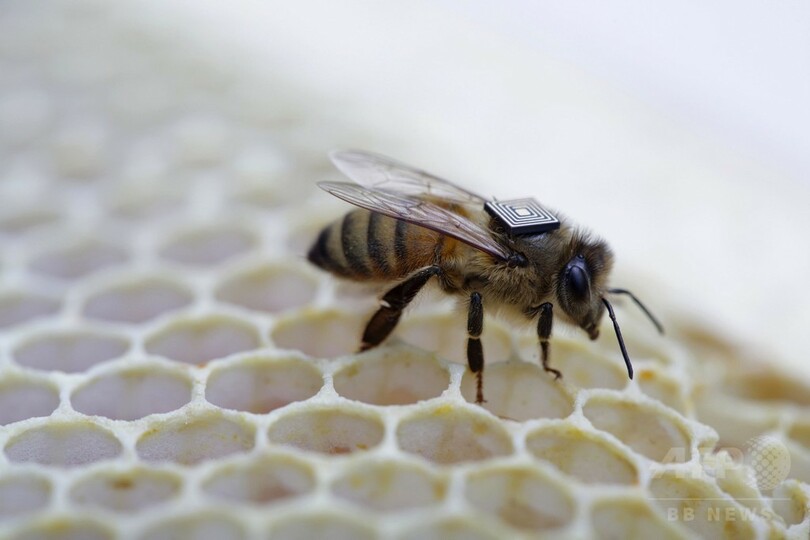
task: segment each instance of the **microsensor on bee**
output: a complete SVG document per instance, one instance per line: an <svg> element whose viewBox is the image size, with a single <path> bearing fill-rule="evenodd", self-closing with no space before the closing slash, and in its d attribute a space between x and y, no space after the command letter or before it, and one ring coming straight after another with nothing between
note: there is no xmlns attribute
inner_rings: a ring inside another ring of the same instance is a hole
<svg viewBox="0 0 810 540"><path fill-rule="evenodd" d="M517 235L534 234L546 232L560 228L560 222L555 216L545 209L533 198L520 199L504 201L486 201L485 210L502 224L510 234Z"/></svg>

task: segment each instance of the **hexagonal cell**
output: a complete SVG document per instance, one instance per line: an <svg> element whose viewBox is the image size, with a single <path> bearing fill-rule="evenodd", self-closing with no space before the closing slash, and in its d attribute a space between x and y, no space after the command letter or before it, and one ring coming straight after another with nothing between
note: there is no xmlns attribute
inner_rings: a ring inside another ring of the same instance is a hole
<svg viewBox="0 0 810 540"><path fill-rule="evenodd" d="M231 142L233 135L231 127L220 117L210 114L196 114L183 117L173 127L173 150L178 163L187 166L208 166L213 165L222 160L230 153Z"/></svg>
<svg viewBox="0 0 810 540"><path fill-rule="evenodd" d="M677 321L677 339L683 343L688 344L688 349L695 358L700 358L702 362L717 366L734 367L734 370L727 370L728 373L738 370L742 367L741 362L742 358L739 340L720 334L715 327L697 319L682 318ZM772 370L775 366L768 362L764 362L767 371Z"/></svg>
<svg viewBox="0 0 810 540"><path fill-rule="evenodd" d="M117 535L105 525L89 519L60 517L26 526L10 536L8 540L113 540Z"/></svg>
<svg viewBox="0 0 810 540"><path fill-rule="evenodd" d="M97 113L94 107L83 107L79 110L69 107L63 97L55 98L63 91L75 91L81 95L109 82L111 78L116 76L116 70L112 69L109 47L113 40L102 45L98 43L92 45L86 40L84 46L75 47L74 43L48 58L38 58L38 63L44 64L44 75L48 81L46 88L57 88L61 91L51 90L52 95L60 106L59 111L66 109L67 114L60 114L58 123L55 122L54 131L58 137L58 143L65 143L65 147L61 149L67 154L77 150L81 155L81 150L71 147L71 143L83 141L94 147L108 143L106 136L112 126L107 126L102 116ZM79 41L79 36L87 37L82 30L67 33ZM81 162L84 155L74 157L66 156L67 160L74 159ZM81 17L82 11L72 11L70 16ZM54 176L61 179L62 170ZM84 17L92 11L86 10ZM87 96L88 101L94 99ZM125 61L129 64L130 58Z"/></svg>
<svg viewBox="0 0 810 540"><path fill-rule="evenodd" d="M280 540L298 540L324 538L331 540L373 540L379 538L379 534L372 528L366 524L342 515L327 513L307 513L283 518L271 525L267 535L267 539Z"/></svg>
<svg viewBox="0 0 810 540"><path fill-rule="evenodd" d="M26 419L36 417L49 416L59 405L60 400L58 388L48 383L25 378L7 376L0 379L0 426Z"/></svg>
<svg viewBox="0 0 810 540"><path fill-rule="evenodd" d="M759 435L776 430L781 422L781 411L772 407L763 407L761 403L732 397L721 392L716 385L707 385L698 388L692 395L695 407L696 416L699 421L712 427L716 430L720 438L720 445L741 448L745 446L750 439Z"/></svg>
<svg viewBox="0 0 810 540"><path fill-rule="evenodd" d="M160 257L166 260L186 265L203 267L208 266L213 266L248 252L257 246L258 242L253 234L239 227L229 226L223 226L185 232L161 248L159 253Z"/></svg>
<svg viewBox="0 0 810 540"><path fill-rule="evenodd" d="M138 512L157 505L164 504L178 496L182 486L182 478L172 473L151 470L143 468L139 468L126 471L110 471L93 473L77 481L69 491L70 500L76 505L110 510L125 513Z"/></svg>
<svg viewBox="0 0 810 540"><path fill-rule="evenodd" d="M487 528L486 524L480 522L469 515L464 518L447 518L419 524L397 537L400 540L497 540L504 537L503 531L493 531Z"/></svg>
<svg viewBox="0 0 810 540"><path fill-rule="evenodd" d="M180 362L199 365L240 352L256 349L261 345L260 335L251 324L236 318L220 316L211 316L203 318L180 320L171 324L147 338L145 345L147 352L165 357Z"/></svg>
<svg viewBox="0 0 810 540"><path fill-rule="evenodd" d="M233 197L234 203L248 206L260 210L270 210L281 207L286 200L290 199L290 195L283 185L266 184L266 185L243 186Z"/></svg>
<svg viewBox="0 0 810 540"><path fill-rule="evenodd" d="M220 415L211 413L188 417L174 418L170 421L158 422L138 439L136 446L137 456L146 461L168 461L184 465L194 465L201 462L251 450L255 443L255 427L244 421L231 420Z"/></svg>
<svg viewBox="0 0 810 540"><path fill-rule="evenodd" d="M179 309L189 305L193 300L193 295L187 288L170 280L162 278L146 278L138 281L111 286L88 297L81 312L86 318L127 323L141 323L157 317L165 313Z"/></svg>
<svg viewBox="0 0 810 540"><path fill-rule="evenodd" d="M470 474L467 478L465 489L465 496L474 507L483 512L491 515L516 528L530 530L545 530L565 527L572 520L575 512L575 503L573 498L563 486L553 481L531 467L493 467Z"/></svg>
<svg viewBox="0 0 810 540"><path fill-rule="evenodd" d="M761 467L758 471L753 465L749 448L747 456L742 450L725 448L721 449L714 448L710 453L701 454L701 465L716 481L717 487L743 505L751 509L762 510L767 507L757 487L757 482L761 479L763 486L768 479L772 483L768 489L772 489L774 485L784 480L785 475L765 474L777 471L778 467L772 471L770 467ZM756 462L760 465L764 463L772 464L777 462L766 459L779 456L762 455L763 449L759 449ZM789 460L789 454L787 448L781 447L784 452L783 456Z"/></svg>
<svg viewBox="0 0 810 540"><path fill-rule="evenodd" d="M802 523L810 514L810 493L806 493L802 488L802 484L794 480L788 480L783 483L774 490L773 495L773 508L783 519L786 525L790 526Z"/></svg>
<svg viewBox="0 0 810 540"><path fill-rule="evenodd" d="M466 317L454 312L445 314L416 314L404 318L397 328L395 334L407 343L431 352L454 363L467 364L466 348L467 342L467 328ZM487 366L507 360L512 353L511 336L496 319L486 318L481 339Z"/></svg>
<svg viewBox="0 0 810 540"><path fill-rule="evenodd" d="M4 148L12 148L31 143L43 135L54 119L54 101L48 95L44 88L31 85L24 91L20 89L11 90L7 84L4 91L0 106L0 140ZM5 64L3 68L7 68L10 64Z"/></svg>
<svg viewBox="0 0 810 540"><path fill-rule="evenodd" d="M402 421L397 429L396 434L399 445L404 451L421 456L433 462L441 464L451 464L469 461L478 461L497 456L509 455L513 450L511 436L496 420L483 414L451 405L442 405L410 416Z"/></svg>
<svg viewBox="0 0 810 540"><path fill-rule="evenodd" d="M190 401L192 384L186 375L153 366L145 366L112 372L94 378L74 391L71 397L71 403L75 411L92 416L96 415L118 420L135 420L151 414L164 413L178 409Z"/></svg>
<svg viewBox="0 0 810 540"><path fill-rule="evenodd" d="M88 422L73 422L69 423L54 423L25 431L9 440L4 449L6 455L11 462L29 462L58 467L74 467L114 458L121 454L122 446L118 439L108 431Z"/></svg>
<svg viewBox="0 0 810 540"><path fill-rule="evenodd" d="M288 413L269 426L268 435L270 442L291 446L310 451L328 454L344 454L367 450L379 444L382 440L384 432L383 420L375 414L369 412L330 407L326 409L316 409L312 408Z"/></svg>
<svg viewBox="0 0 810 540"><path fill-rule="evenodd" d="M804 448L798 445L792 444L789 439L786 447L789 449L790 462L778 462L780 465L775 467L769 466L765 469L765 474L762 474L757 477L757 482L760 486L769 484L772 488L772 482L777 478L776 474L782 473L787 477L801 481L810 484L810 453ZM772 456L781 460L785 457L782 452L785 447L779 448L778 444L771 448L776 455ZM785 465L789 465L789 471L780 467ZM751 465L760 465L757 461ZM767 456L769 453L762 452Z"/></svg>
<svg viewBox="0 0 810 540"><path fill-rule="evenodd" d="M143 540L175 540L179 539L198 540L240 540L248 538L247 533L241 523L233 517L221 514L215 509L209 509L195 514L164 520L146 530L139 538Z"/></svg>
<svg viewBox="0 0 810 540"><path fill-rule="evenodd" d="M352 353L358 350L362 333L367 318L335 310L319 311L306 309L296 314L282 319L276 324L271 332L271 339L278 347L300 351L310 356L324 358L332 358Z"/></svg>
<svg viewBox="0 0 810 540"><path fill-rule="evenodd" d="M11 292L0 294L0 328L11 326L46 317L55 313L60 310L60 302L57 300L37 295L25 293Z"/></svg>
<svg viewBox="0 0 810 540"><path fill-rule="evenodd" d="M11 215L0 217L0 233L11 236L24 234L42 227L53 224L59 220L61 216L57 212L50 210L38 209L34 209Z"/></svg>
<svg viewBox="0 0 810 540"><path fill-rule="evenodd" d="M212 372L206 386L206 399L211 403L220 407L260 414L264 414L293 402L306 400L318 393L323 385L323 376L317 367L303 360L288 358L253 358L242 361L234 362Z"/></svg>
<svg viewBox="0 0 810 540"><path fill-rule="evenodd" d="M609 432L636 451L653 460L660 461L673 459L677 461L683 458L688 461L691 453L691 438L688 432L674 416L653 408L646 404L616 399L593 398L586 403L583 409L585 415L597 429Z"/></svg>
<svg viewBox="0 0 810 540"><path fill-rule="evenodd" d="M133 182L138 183L131 190L127 190L120 194L116 201L110 204L109 214L119 219L145 222L167 216L177 215L182 212L185 201L181 194L162 190L153 190L146 187L159 181L167 182L163 179L157 180L153 176L163 177L166 173L163 169L157 171L139 172Z"/></svg>
<svg viewBox="0 0 810 540"><path fill-rule="evenodd" d="M223 282L218 288L215 294L218 300L241 306L253 310L272 313L276 313L307 304L313 299L317 291L318 283L317 279L309 273L309 269L287 265L267 264L236 275Z"/></svg>
<svg viewBox="0 0 810 540"><path fill-rule="evenodd" d="M347 471L333 483L331 490L337 496L378 512L396 511L437 505L444 499L447 488L446 478L438 476L426 469L415 464L403 463L390 460L359 464Z"/></svg>
<svg viewBox="0 0 810 540"><path fill-rule="evenodd" d="M313 466L297 458L280 456L262 456L247 463L227 465L219 469L202 484L203 491L216 498L239 503L271 504L275 502L311 493L315 487L316 479Z"/></svg>
<svg viewBox="0 0 810 540"><path fill-rule="evenodd" d="M437 360L435 356L430 355L413 348L401 346L397 347L385 347L371 351L336 373L333 379L335 389L341 396L366 403L378 405L404 405L440 396L447 389L450 380L449 373Z"/></svg>
<svg viewBox="0 0 810 540"><path fill-rule="evenodd" d="M682 386L677 381L662 374L660 372L646 369L640 369L637 373L637 379L640 389L647 395L676 410L682 414L686 412L687 404L684 398Z"/></svg>
<svg viewBox="0 0 810 540"><path fill-rule="evenodd" d="M617 357L617 363L606 360L605 352L587 341L587 337L582 337L581 340L558 337L551 340L551 366L560 371L564 382L578 388L595 388L622 389L628 384L628 377L621 359L620 352ZM539 344L536 336L524 336L519 339L521 357L532 363L539 364Z"/></svg>
<svg viewBox="0 0 810 540"><path fill-rule="evenodd" d="M736 370L722 386L723 392L735 397L751 401L772 402L776 405L783 403L790 403L801 406L810 406L810 385L806 384L802 379L777 372L769 368L752 367L741 370Z"/></svg>
<svg viewBox="0 0 810 540"><path fill-rule="evenodd" d="M72 122L64 122L63 127L57 130L52 141L51 153L52 163L56 172L59 177L84 180L96 178L106 166L110 149L108 145L109 133L103 123L83 118L79 119L74 118Z"/></svg>
<svg viewBox="0 0 810 540"><path fill-rule="evenodd" d="M553 376L545 372L540 366L521 361L512 361L485 367L483 388L486 401L482 406L499 417L519 421L540 418L564 418L573 412L573 399L564 386L556 381ZM461 393L468 402L474 403L476 398L476 375L467 369L462 380Z"/></svg>
<svg viewBox="0 0 810 540"><path fill-rule="evenodd" d="M788 430L788 437L803 446L806 450L810 451L810 421L800 421L795 422Z"/></svg>
<svg viewBox="0 0 810 540"><path fill-rule="evenodd" d="M618 499L614 500L604 500L595 504L591 511L592 534L595 538L607 540L620 540L630 538L653 538L665 540L684 540L686 536L649 507L646 501L634 499Z"/></svg>
<svg viewBox="0 0 810 540"><path fill-rule="evenodd" d="M695 535L705 538L719 538L740 539L755 538L756 534L751 522L755 519L754 512L750 509L741 507L708 481L684 477L684 473L671 471L657 474L650 482L649 487L653 499L662 510L669 523L686 527Z"/></svg>
<svg viewBox="0 0 810 540"><path fill-rule="evenodd" d="M32 259L29 266L33 272L47 276L67 280L73 280L110 267L122 264L127 261L128 256L125 251L117 247L96 241L86 241L67 248L55 248Z"/></svg>
<svg viewBox="0 0 810 540"><path fill-rule="evenodd" d="M172 95L168 82L161 78L146 78L134 77L110 82L105 88L104 102L105 108L113 118L114 122L124 128L153 126L172 115Z"/></svg>
<svg viewBox="0 0 810 540"><path fill-rule="evenodd" d="M632 485L638 485L640 474L625 450L595 435L570 424L555 424L540 428L527 436L526 447L535 456L550 462L561 471L585 483L597 483Z"/></svg>
<svg viewBox="0 0 810 540"><path fill-rule="evenodd" d="M55 331L43 332L38 335L29 338L13 351L13 357L18 364L35 369L49 371L60 371L70 373L82 372L99 363L106 362L121 356L129 349L129 342L118 335L77 330L78 331Z"/></svg>
<svg viewBox="0 0 810 540"><path fill-rule="evenodd" d="M296 181L290 176L296 174L302 176L298 168L302 165L301 161L294 158L277 144L268 144L260 144L243 147L240 151L229 163L232 169L231 174L238 180L237 184L242 188L235 194L234 199L242 203L262 209L268 209L277 207L283 202L289 200L289 194L295 191L288 188Z"/></svg>
<svg viewBox="0 0 810 540"><path fill-rule="evenodd" d="M0 519L5 519L31 513L46 508L50 502L52 487L50 481L46 478L36 474L23 473L13 474L5 473L0 480Z"/></svg>

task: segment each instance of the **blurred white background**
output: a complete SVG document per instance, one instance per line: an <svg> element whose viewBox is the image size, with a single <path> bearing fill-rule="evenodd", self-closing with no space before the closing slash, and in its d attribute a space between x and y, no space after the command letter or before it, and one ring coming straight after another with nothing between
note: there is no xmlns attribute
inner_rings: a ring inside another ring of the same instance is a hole
<svg viewBox="0 0 810 540"><path fill-rule="evenodd" d="M652 307L667 306L663 319L678 312L715 327L768 356L810 372L810 364L804 360L805 335L810 326L810 258L805 237L810 230L810 133L810 5L806 2L676 2L641 4L635 2L427 1L366 2L357 0L292 2L245 0L228 2L154 1L147 5L156 20L188 20L186 30L202 53L285 82L307 101L315 132L320 118L331 131L323 134L324 148L358 146L388 154L501 198L532 195L607 238L619 258L615 283L636 290Z"/></svg>

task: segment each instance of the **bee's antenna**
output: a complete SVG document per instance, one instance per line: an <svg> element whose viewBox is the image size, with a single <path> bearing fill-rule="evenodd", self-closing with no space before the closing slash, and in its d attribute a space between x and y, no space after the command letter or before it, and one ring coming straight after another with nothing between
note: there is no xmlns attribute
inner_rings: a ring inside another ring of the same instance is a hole
<svg viewBox="0 0 810 540"><path fill-rule="evenodd" d="M660 334L664 335L664 329L661 323L657 319L633 293L628 290L619 288L608 289L608 293L613 294L623 294L629 296L635 303L647 316L650 320L656 327Z"/></svg>
<svg viewBox="0 0 810 540"><path fill-rule="evenodd" d="M615 332L627 369L629 378L633 379L633 368L625 346L625 345L613 308L606 298L601 298L607 309L613 324Z"/></svg>

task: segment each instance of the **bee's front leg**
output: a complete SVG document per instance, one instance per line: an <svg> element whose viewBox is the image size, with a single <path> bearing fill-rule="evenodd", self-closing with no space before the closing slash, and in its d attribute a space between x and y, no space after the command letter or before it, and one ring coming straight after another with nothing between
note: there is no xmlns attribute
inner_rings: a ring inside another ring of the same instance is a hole
<svg viewBox="0 0 810 540"><path fill-rule="evenodd" d="M476 392L476 403L480 404L484 402L483 393L483 379L484 359L482 346L480 338L483 328L483 306L481 294L477 292L473 292L470 296L470 301L468 313L468 330L467 353L468 364L470 369L476 376L477 389Z"/></svg>
<svg viewBox="0 0 810 540"><path fill-rule="evenodd" d="M393 331L404 309L424 286L431 277L441 274L442 270L439 266L433 265L419 270L384 295L381 301L381 306L368 322L362 337L361 351L365 351L378 345Z"/></svg>
<svg viewBox="0 0 810 540"><path fill-rule="evenodd" d="M547 302L539 306L539 317L537 330L541 348L541 358L543 367L545 371L554 374L556 380L563 376L560 371L549 366L550 358L550 354L549 339L551 334L553 319L552 304Z"/></svg>

